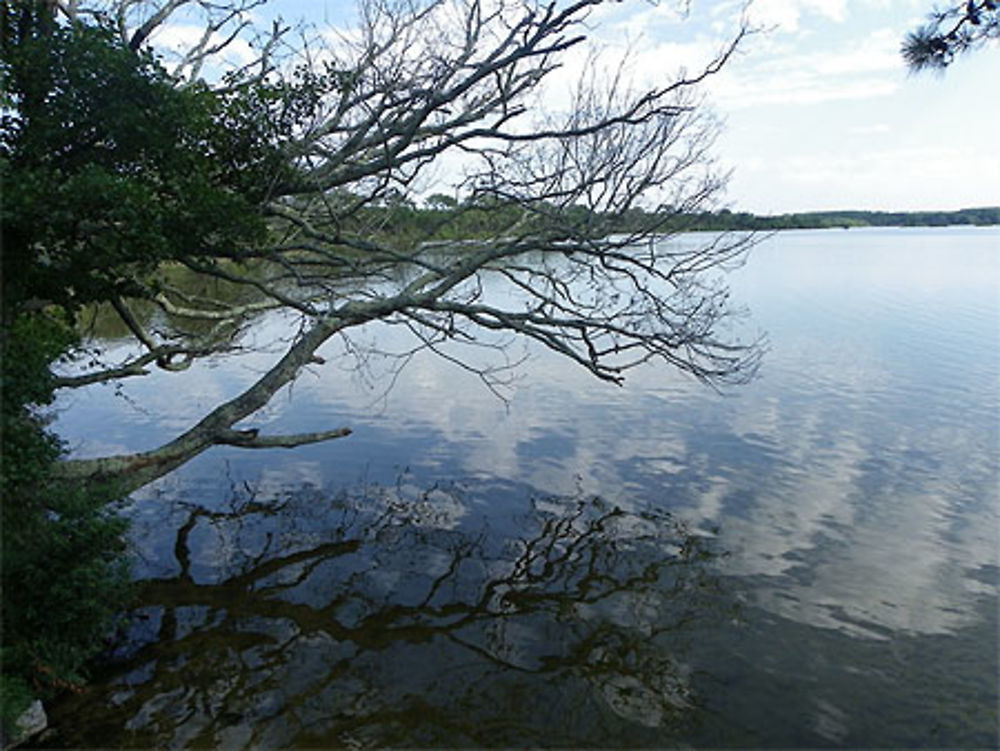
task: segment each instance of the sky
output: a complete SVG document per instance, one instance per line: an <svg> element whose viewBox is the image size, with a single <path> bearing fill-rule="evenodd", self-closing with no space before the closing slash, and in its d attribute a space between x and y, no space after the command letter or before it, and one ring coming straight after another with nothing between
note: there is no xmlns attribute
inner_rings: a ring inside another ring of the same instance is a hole
<svg viewBox="0 0 1000 751"><path fill-rule="evenodd" d="M1000 43L959 59L943 74L909 75L898 52L904 33L922 22L933 4L931 0L756 0L749 9L751 21L763 30L747 39L736 57L707 85L709 101L726 124L715 150L721 164L732 172L725 201L734 209L763 213L849 209L884 210L947 210L1000 204L1000 154L996 139L1000 125ZM685 19L678 19L678 3L641 1L609 4L598 33L609 38L629 38L644 59L668 72L677 62L693 66L715 51L740 18L742 2L692 0Z"/></svg>
<svg viewBox="0 0 1000 751"><path fill-rule="evenodd" d="M759 213L847 209L892 210L953 209L1000 204L1000 155L996 139L1000 122L1000 44L958 59L944 74L908 74L897 51L905 32L921 22L932 4L927 0L757 0L750 13L769 31L750 37L741 54L712 81L709 96L727 124L718 144L719 159L733 171L727 197L734 207ZM695 32L695 42L725 18L739 12L733 3L715 2L701 16L718 16L706 26L701 17L690 19L702 28ZM670 50L667 32L650 26L650 45Z"/></svg>
<svg viewBox="0 0 1000 751"><path fill-rule="evenodd" d="M943 73L908 74L898 50L905 33L924 21L935 0L754 0L747 13L759 31L746 39L735 57L704 87L708 104L726 125L714 150L720 166L732 174L722 203L731 209L766 214L802 211L853 209L898 211L943 210L1000 205L1000 42L959 58ZM696 71L733 35L744 11L744 0L628 0L604 4L589 19L592 41L612 50L631 49L638 79L661 83L683 66ZM320 26L328 22L341 23L353 15L355 0L271 0L269 11L290 20L304 18Z"/></svg>

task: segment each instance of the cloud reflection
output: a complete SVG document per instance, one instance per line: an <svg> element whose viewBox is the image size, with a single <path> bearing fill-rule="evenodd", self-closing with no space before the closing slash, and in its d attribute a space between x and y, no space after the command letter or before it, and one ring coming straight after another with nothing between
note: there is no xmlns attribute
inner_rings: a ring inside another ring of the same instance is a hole
<svg viewBox="0 0 1000 751"><path fill-rule="evenodd" d="M235 476L275 489L284 486L342 487L365 478L387 483L408 466L426 479L501 478L562 495L584 488L626 506L631 497L657 497L704 529L719 527L732 554L725 570L751 580L761 604L787 619L880 639L889 633L953 633L975 617L977 598L996 593L974 574L998 563L998 361L993 342L1000 315L995 294L996 253L981 232L786 233L760 249L749 266L734 277L737 292L754 310L754 325L770 331L772 347L759 382L721 397L660 368L638 370L621 390L597 382L547 352L533 352L504 405L470 376L431 356L417 355L383 402L370 379L349 376L349 362L334 342L323 353L330 365L304 377L257 421L272 430L308 431L348 423L356 433L346 441L285 452L246 453L218 449L181 471L179 483L206 484L199 501L210 505L219 493L208 490L225 462ZM115 443L153 440L177 422L176 401L150 398L168 382L158 374L128 390L151 411L140 439L127 425ZM231 393L251 375L242 365L197 372L193 389L210 397ZM94 424L114 424L119 402L94 398L83 422L73 425L74 409L59 423L74 441L83 442ZM383 349L405 348L398 329L373 327L365 334Z"/></svg>

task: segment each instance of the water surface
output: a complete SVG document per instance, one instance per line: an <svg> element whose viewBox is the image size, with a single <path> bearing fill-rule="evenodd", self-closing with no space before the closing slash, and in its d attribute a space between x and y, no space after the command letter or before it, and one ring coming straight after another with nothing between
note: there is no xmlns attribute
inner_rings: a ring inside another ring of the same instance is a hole
<svg viewBox="0 0 1000 751"><path fill-rule="evenodd" d="M731 278L734 299L750 310L740 329L745 339L766 330L770 346L757 381L721 394L656 366L635 372L622 389L595 381L549 353L515 345L511 356L529 355L500 401L472 376L427 353L413 357L388 389L399 361L375 357L360 365L335 341L322 352L328 364L307 373L249 423L270 432L301 432L350 425L351 438L289 451L212 450L132 498L135 574L146 582L113 661L92 689L53 708L54 743L76 746L438 746L965 747L997 745L1000 351L1000 231L994 228L786 231L767 240ZM279 352L283 322L270 317L251 333L267 351L230 362L203 363L181 377L163 374L74 393L60 400L57 428L80 456L153 447L253 380ZM373 326L356 335L350 345L405 350L395 329Z"/></svg>

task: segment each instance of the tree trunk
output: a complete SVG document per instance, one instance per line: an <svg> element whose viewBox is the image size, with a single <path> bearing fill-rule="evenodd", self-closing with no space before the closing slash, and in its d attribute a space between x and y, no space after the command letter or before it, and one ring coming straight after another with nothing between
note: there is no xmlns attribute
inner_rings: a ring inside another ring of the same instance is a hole
<svg viewBox="0 0 1000 751"><path fill-rule="evenodd" d="M350 435L348 427L323 432L285 436L259 436L256 430L234 430L232 426L261 408L285 385L294 380L300 370L313 359L315 351L344 325L342 320L328 320L316 322L268 372L240 395L218 406L194 426L166 444L149 451L91 459L69 460L58 464L58 476L64 480L89 484L104 483L112 485L117 493L127 494L166 474L214 445L232 445L249 448L291 447Z"/></svg>

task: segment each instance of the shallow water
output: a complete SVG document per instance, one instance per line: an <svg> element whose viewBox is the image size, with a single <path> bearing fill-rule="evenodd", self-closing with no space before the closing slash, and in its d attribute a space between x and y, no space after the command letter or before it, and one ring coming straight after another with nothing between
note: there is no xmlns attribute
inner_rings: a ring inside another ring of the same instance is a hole
<svg viewBox="0 0 1000 751"><path fill-rule="evenodd" d="M132 498L134 571L146 584L113 661L88 691L53 706L51 746L518 746L961 747L997 745L1000 416L1000 232L997 228L783 232L767 240L731 278L734 298L750 309L740 326L746 338L766 330L770 346L757 381L721 394L652 366L634 373L623 389L596 382L549 354L532 350L502 403L471 376L432 356L413 357L386 394L396 362L377 358L361 368L334 342L322 352L327 362L278 396L251 424L276 433L352 426L351 438L289 451L212 450ZM165 374L75 393L59 402L57 428L80 456L152 447L252 380L274 358L274 349L233 362L199 364L179 379ZM395 330L371 326L352 343L403 348ZM283 323L272 317L252 332L263 346L280 338Z"/></svg>

